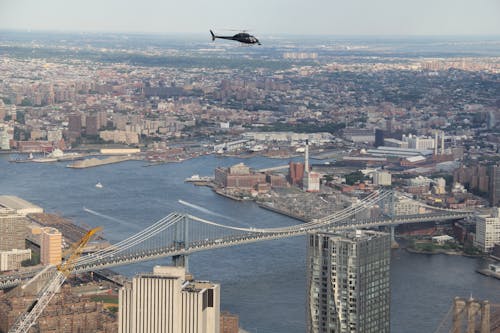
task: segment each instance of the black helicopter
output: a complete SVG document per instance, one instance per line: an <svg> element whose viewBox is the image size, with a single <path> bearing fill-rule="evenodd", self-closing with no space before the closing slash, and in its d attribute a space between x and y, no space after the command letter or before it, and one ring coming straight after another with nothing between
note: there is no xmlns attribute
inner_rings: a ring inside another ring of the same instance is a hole
<svg viewBox="0 0 500 333"><path fill-rule="evenodd" d="M257 38L245 32L241 32L236 34L233 36L219 36L215 35L213 31L211 29L210 32L212 37L212 41L215 41L216 38L222 39L233 40L246 44L254 44L261 45L261 44Z"/></svg>

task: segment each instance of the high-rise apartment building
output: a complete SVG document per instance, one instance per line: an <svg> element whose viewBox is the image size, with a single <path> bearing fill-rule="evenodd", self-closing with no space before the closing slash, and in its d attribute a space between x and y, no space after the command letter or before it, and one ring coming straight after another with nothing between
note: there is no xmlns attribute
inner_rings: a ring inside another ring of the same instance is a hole
<svg viewBox="0 0 500 333"><path fill-rule="evenodd" d="M75 138L77 138L81 136L82 126L82 116L79 114L70 114L68 118L68 130L70 137Z"/></svg>
<svg viewBox="0 0 500 333"><path fill-rule="evenodd" d="M56 265L61 263L62 257L62 235L57 229L50 227L45 227L41 229L40 252L41 252L40 259L41 264L46 265L51 264Z"/></svg>
<svg viewBox="0 0 500 333"><path fill-rule="evenodd" d="M479 215L475 217L476 223L476 236L474 241L474 245L484 252L488 252L492 250L495 244L500 244L500 208L494 207L491 214L485 215Z"/></svg>
<svg viewBox="0 0 500 333"><path fill-rule="evenodd" d="M124 286L119 293L119 312L118 316L119 326L118 333L219 333L220 325L220 286L206 281L201 282L193 281L190 275L186 273L185 269L180 267L155 266L152 274L139 274L134 277L131 284Z"/></svg>
<svg viewBox="0 0 500 333"><path fill-rule="evenodd" d="M307 333L383 333L390 332L390 289L389 285L390 271L390 248L391 242L389 234L372 231L362 231L358 230L339 233L318 233L309 235L309 241L307 262L308 280Z"/></svg>
<svg viewBox="0 0 500 333"><path fill-rule="evenodd" d="M3 213L0 205L0 251L9 251L13 249L25 249L25 239L27 235L28 231L27 227L29 223L27 219L23 216L15 213L11 210L6 209Z"/></svg>
<svg viewBox="0 0 500 333"><path fill-rule="evenodd" d="M90 116L87 116L86 119L86 125L85 134L90 136L94 136L99 134L99 121L98 116L94 115Z"/></svg>
<svg viewBox="0 0 500 333"><path fill-rule="evenodd" d="M490 204L493 206L500 206L500 166L496 165L494 165L489 167L489 186Z"/></svg>

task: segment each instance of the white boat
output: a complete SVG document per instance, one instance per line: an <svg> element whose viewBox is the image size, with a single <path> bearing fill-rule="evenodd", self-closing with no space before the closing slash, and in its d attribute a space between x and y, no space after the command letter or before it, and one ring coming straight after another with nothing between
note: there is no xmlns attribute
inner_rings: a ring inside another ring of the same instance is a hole
<svg viewBox="0 0 500 333"><path fill-rule="evenodd" d="M98 181L95 185L96 188L103 188L103 185L99 182Z"/></svg>

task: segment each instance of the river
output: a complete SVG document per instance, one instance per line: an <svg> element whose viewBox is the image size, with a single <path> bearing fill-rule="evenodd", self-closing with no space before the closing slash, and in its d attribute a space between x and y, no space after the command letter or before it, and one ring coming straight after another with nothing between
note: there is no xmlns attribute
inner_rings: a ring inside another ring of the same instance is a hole
<svg viewBox="0 0 500 333"><path fill-rule="evenodd" d="M205 156L178 163L144 167L145 163L134 161L80 170L66 168L64 163L47 164L35 163L8 163L9 155L0 155L0 194L16 195L43 207L48 212L56 212L81 224L104 227L104 237L114 243L139 231L172 211L186 212L224 224L249 227L271 227L297 224L296 220L267 211L250 202L238 202L219 196L206 187L196 187L183 181L193 174L212 175L215 166L228 166L241 162L256 168L284 165L288 161L258 157L245 159ZM250 332L269 333L305 333L306 278L305 265L306 244L304 236L288 239L257 243L199 253L190 256L190 270L197 279L210 280L221 284L221 310L226 310L239 315L241 326ZM447 312L455 296L485 298L500 304L500 281L482 276L473 270L483 264L482 260L457 256L412 254L402 250L393 250L391 268L391 327L393 333L412 333L433 332ZM170 258L116 268L119 272L130 276L138 272L150 272L154 264L169 264ZM103 183L101 189L94 187L97 182ZM181 204L179 199L190 204Z"/></svg>

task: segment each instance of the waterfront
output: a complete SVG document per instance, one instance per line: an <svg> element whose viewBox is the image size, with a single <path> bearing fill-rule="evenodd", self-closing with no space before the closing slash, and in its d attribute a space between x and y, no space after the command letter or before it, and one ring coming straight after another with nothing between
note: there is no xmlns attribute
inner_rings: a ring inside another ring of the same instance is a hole
<svg viewBox="0 0 500 333"><path fill-rule="evenodd" d="M0 155L0 194L16 195L43 207L49 212L57 212L80 223L104 227L104 236L113 243L138 231L172 211L183 211L226 224L256 227L282 226L298 223L297 221L260 208L250 202L238 202L219 196L208 188L184 183L184 179L194 174L211 175L216 166L228 166L242 161L255 168L269 167L284 164L283 160L258 157L243 159L206 156L179 163L167 164L144 168L145 163L135 161L79 170L66 168L64 163L49 164L29 163L8 163L8 155ZM305 259L306 246L304 236L290 239L259 243L195 254L190 257L190 269L197 278L220 282L222 291L222 309L238 314L242 327L251 332L305 332L305 286L306 282ZM391 278L392 300L391 320L392 332L400 333L415 332L433 332L448 310L454 296L488 298L495 303L500 303L500 282L474 272L482 260L455 256L410 254L403 250L395 250L392 255ZM128 275L151 270L153 264L170 263L168 259L119 268L117 270ZM95 188L96 181L102 183L103 188ZM179 200L189 202L189 206L181 204Z"/></svg>

